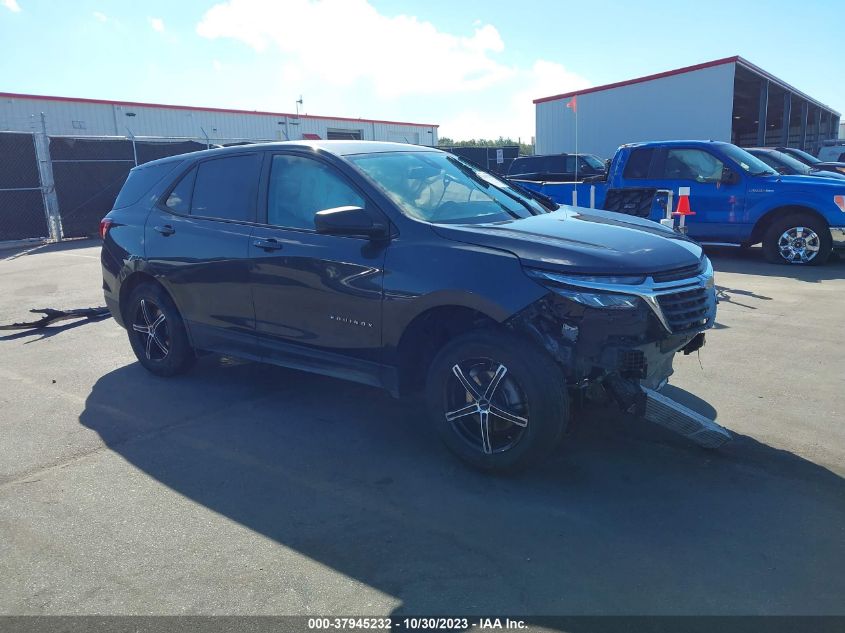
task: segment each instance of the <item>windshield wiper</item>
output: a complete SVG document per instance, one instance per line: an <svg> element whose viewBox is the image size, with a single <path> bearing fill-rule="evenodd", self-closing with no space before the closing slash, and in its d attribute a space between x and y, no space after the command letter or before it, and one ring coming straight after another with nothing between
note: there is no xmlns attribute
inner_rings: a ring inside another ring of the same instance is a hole
<svg viewBox="0 0 845 633"><path fill-rule="evenodd" d="M538 215L534 209L518 196L489 182L483 178L470 166L455 158L448 156L447 159L451 162L463 173L469 177L474 181L480 184L486 189L492 187L502 193L522 206L532 215ZM499 202L495 201L504 209L515 218L521 218L515 212L510 210Z"/></svg>
<svg viewBox="0 0 845 633"><path fill-rule="evenodd" d="M511 187L529 197L539 202L543 206L551 211L559 209L560 207L552 198L544 194L532 190L522 186L511 179L504 176L503 180Z"/></svg>

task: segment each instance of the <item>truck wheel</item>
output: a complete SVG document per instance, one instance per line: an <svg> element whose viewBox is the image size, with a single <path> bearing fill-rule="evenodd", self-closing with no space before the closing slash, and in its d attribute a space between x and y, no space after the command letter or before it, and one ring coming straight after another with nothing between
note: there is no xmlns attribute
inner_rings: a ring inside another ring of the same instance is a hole
<svg viewBox="0 0 845 633"><path fill-rule="evenodd" d="M450 450L473 467L488 471L517 471L543 460L559 443L568 421L568 401L563 373L548 354L505 331L495 330L481 330L465 334L449 342L438 354L429 368L426 386L426 400L432 420L440 436Z"/></svg>
<svg viewBox="0 0 845 633"><path fill-rule="evenodd" d="M772 263L807 265L820 265L826 262L832 252L832 240L828 226L822 221L815 217L805 214L794 214L775 221L767 230L763 239L763 251L767 260Z"/></svg>
<svg viewBox="0 0 845 633"><path fill-rule="evenodd" d="M184 324L174 303L160 286L148 283L143 283L133 290L127 303L124 315L131 346L138 360L147 370L156 375L167 377L184 372L194 363L195 355L188 339Z"/></svg>

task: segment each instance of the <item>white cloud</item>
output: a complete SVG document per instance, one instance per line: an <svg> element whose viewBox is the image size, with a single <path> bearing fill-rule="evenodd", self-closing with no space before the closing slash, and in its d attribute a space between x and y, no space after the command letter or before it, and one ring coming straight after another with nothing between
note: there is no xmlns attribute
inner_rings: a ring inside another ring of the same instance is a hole
<svg viewBox="0 0 845 633"><path fill-rule="evenodd" d="M287 75L314 77L335 87L350 87L362 81L369 82L380 98L479 91L499 83L514 75L515 70L497 61L494 54L503 52L504 44L496 28L489 24L476 24L468 35L442 32L435 25L412 16L402 15L391 17L381 14L365 0L290 0L284 3L273 0L229 0L214 6L206 12L197 27L197 34L210 39L223 38L237 39L261 53L276 49L286 56Z"/></svg>
<svg viewBox="0 0 845 633"><path fill-rule="evenodd" d="M515 140L521 137L523 143L528 143L535 132L535 112L534 99L586 88L591 85L587 79L568 70L560 64L544 60L537 60L530 69L520 71L503 85L497 87L483 109L473 108L461 110L454 116L441 122L439 135L457 140L468 140L474 138L495 138L501 135Z"/></svg>
<svg viewBox="0 0 845 633"><path fill-rule="evenodd" d="M16 0L1 0L4 7L13 12L19 12L22 10Z"/></svg>
<svg viewBox="0 0 845 633"><path fill-rule="evenodd" d="M94 11L93 13L93 17L100 22L104 23L108 21L108 16L103 13L98 11Z"/></svg>
<svg viewBox="0 0 845 633"><path fill-rule="evenodd" d="M150 26L157 32L162 33L165 31L165 27L164 22L162 18L154 17L150 17L149 22Z"/></svg>

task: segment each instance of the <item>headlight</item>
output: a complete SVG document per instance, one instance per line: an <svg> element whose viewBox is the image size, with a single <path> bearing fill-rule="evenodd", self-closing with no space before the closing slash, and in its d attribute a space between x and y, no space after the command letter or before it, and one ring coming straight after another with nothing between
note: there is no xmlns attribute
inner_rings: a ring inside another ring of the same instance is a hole
<svg viewBox="0 0 845 633"><path fill-rule="evenodd" d="M702 260L704 265L703 267L705 271L710 273L709 277L705 280L705 288L711 288L715 287L715 272L710 261L706 256L702 256Z"/></svg>
<svg viewBox="0 0 845 633"><path fill-rule="evenodd" d="M639 300L636 296L631 295L607 293L596 293L577 290L560 287L551 287L549 288L559 295L588 307L604 309L616 309L621 310L638 308Z"/></svg>
<svg viewBox="0 0 845 633"><path fill-rule="evenodd" d="M599 292L594 289L577 287L582 284L612 284L637 285L644 281L644 276L574 276L558 274L539 270L526 269L526 273L540 283L559 295L578 303L591 308L620 310L635 309L641 304L637 296L610 291L606 292Z"/></svg>

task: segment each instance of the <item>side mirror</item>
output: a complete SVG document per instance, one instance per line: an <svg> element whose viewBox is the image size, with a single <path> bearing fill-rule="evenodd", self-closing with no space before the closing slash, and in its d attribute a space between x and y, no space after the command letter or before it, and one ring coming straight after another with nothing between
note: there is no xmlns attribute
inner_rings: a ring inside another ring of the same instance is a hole
<svg viewBox="0 0 845 633"><path fill-rule="evenodd" d="M722 173L721 182L727 184L737 184L740 182L740 178L738 174L732 170L724 166Z"/></svg>
<svg viewBox="0 0 845 633"><path fill-rule="evenodd" d="M389 234L387 226L383 223L374 220L373 215L361 207L345 206L318 211L315 215L314 220L317 233L323 234L349 236L363 236L374 240L387 238Z"/></svg>

